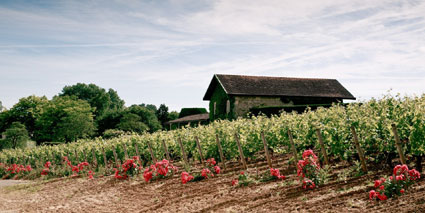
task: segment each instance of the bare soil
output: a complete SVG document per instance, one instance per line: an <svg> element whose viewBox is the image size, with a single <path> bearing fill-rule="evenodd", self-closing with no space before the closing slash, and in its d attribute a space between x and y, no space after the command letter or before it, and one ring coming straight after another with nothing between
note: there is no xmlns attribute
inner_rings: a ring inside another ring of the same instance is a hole
<svg viewBox="0 0 425 213"><path fill-rule="evenodd" d="M344 180L336 175L344 171L345 166L337 166L333 168L329 183L312 190L307 191L301 188L293 167L288 166L288 159L276 158L273 162L275 167L280 169L282 174L286 175L286 180L257 183L244 187L232 187L230 182L238 176L240 169L238 164L228 165L230 167L227 172L210 179L182 184L178 175L168 179L157 180L147 184L140 178L123 181L116 180L111 176L88 180L84 178L64 178L45 181L40 180L25 184L10 186L0 187L0 212L425 212L425 182L423 178L409 189L405 195L385 201L369 201L368 192L373 188L372 182L381 176L392 174L390 170L370 173L360 177ZM262 161L254 163L250 163L248 173L256 175L258 167L259 173L267 171L266 161Z"/></svg>

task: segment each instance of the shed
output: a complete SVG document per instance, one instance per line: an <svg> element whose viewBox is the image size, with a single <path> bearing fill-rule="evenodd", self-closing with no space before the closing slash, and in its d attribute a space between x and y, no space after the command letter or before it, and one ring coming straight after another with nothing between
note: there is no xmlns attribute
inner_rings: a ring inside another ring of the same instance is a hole
<svg viewBox="0 0 425 213"><path fill-rule="evenodd" d="M215 74L212 79L204 96L203 100L209 101L210 120L221 119L231 119L247 115L252 108L271 107L287 107L317 105L321 105L325 106L334 103L343 103L343 99L348 99L355 100L355 97L335 79L303 78L278 77L260 76L231 75Z"/></svg>

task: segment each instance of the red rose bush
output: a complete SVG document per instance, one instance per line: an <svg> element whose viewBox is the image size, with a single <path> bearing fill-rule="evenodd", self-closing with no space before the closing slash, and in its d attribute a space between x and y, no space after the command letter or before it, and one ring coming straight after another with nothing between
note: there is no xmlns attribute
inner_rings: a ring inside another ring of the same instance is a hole
<svg viewBox="0 0 425 213"><path fill-rule="evenodd" d="M409 170L408 165L396 165L393 170L393 175L388 178L382 178L378 180L375 180L374 185L376 189L369 192L369 200L386 200L394 196L399 196L405 193L409 186L415 183L416 180L420 179L420 174L417 170L413 169Z"/></svg>
<svg viewBox="0 0 425 213"><path fill-rule="evenodd" d="M320 165L318 161L318 157L314 154L313 150L309 149L310 150L305 150L303 154L302 155L303 160L299 160L298 164L297 165L297 176L301 178L302 184L303 189L313 189L324 182L324 178L321 173L321 169Z"/></svg>
<svg viewBox="0 0 425 213"><path fill-rule="evenodd" d="M174 173L178 171L178 168L172 165L168 160L164 159L163 160L151 165L144 170L143 175L144 178L146 182L149 182L151 179L156 178L164 178L168 176L172 176Z"/></svg>

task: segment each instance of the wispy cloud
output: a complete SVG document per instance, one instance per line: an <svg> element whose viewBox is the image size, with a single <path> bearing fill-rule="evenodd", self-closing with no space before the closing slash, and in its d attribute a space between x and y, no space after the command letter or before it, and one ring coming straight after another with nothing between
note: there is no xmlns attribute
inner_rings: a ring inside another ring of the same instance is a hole
<svg viewBox="0 0 425 213"><path fill-rule="evenodd" d="M203 94L213 74L220 73L306 77L337 78L356 96L367 98L381 95L391 88L395 92L420 94L425 91L425 2L417 0L335 0L306 1L276 0L267 1L223 0L217 1L172 0L168 1L111 1L107 3L94 1L54 1L42 4L11 2L0 3L0 98L4 105L11 107L21 97L33 94L52 96L58 93L63 86L79 82L92 82L104 87L116 89L128 104L147 102L158 104L165 102L173 109L188 106L207 105L201 102Z"/></svg>

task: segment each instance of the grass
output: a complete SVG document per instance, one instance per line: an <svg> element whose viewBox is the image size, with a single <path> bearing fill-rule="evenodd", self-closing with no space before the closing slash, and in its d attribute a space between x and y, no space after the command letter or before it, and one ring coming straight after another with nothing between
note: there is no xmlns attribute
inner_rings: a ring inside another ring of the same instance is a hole
<svg viewBox="0 0 425 213"><path fill-rule="evenodd" d="M30 183L26 183L24 184L19 184L8 186L3 187L2 191L3 190L6 193L10 193L16 191L23 191L27 192L32 193L38 192L41 188L41 185L39 184Z"/></svg>

